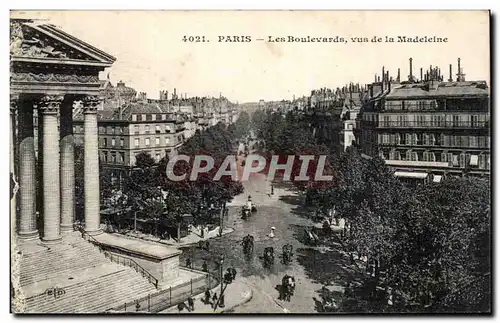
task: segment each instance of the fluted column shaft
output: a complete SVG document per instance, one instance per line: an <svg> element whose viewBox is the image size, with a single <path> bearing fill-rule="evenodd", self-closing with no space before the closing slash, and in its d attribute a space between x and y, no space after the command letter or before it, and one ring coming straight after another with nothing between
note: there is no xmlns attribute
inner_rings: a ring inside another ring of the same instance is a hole
<svg viewBox="0 0 500 323"><path fill-rule="evenodd" d="M15 168L15 147L16 125L17 101L18 97L11 97L10 106L10 148L10 159L11 193L10 205L11 221L11 235L15 233L17 220L16 203L16 196L18 188L17 179Z"/></svg>
<svg viewBox="0 0 500 323"><path fill-rule="evenodd" d="M20 210L19 227L19 238L24 239L29 239L38 238L38 231L36 225L36 211L35 204L36 182L35 164L36 164L34 145L33 112L33 105L31 101L19 101L19 120L18 124L19 132L19 206Z"/></svg>
<svg viewBox="0 0 500 323"><path fill-rule="evenodd" d="M60 172L61 202L61 232L73 231L74 213L75 185L74 156L74 145L73 128L72 107L73 101L63 101L60 112L60 156L61 168Z"/></svg>
<svg viewBox="0 0 500 323"><path fill-rule="evenodd" d="M85 202L84 206L85 218L85 230L90 233L97 234L101 233L100 228L100 202L99 179L98 141L97 111L97 107L100 101L97 97L90 96L83 99L84 115L84 196Z"/></svg>
<svg viewBox="0 0 500 323"><path fill-rule="evenodd" d="M42 241L51 243L61 241L60 228L60 166L58 118L58 113L63 96L46 96L40 101L39 110L41 112L43 127L43 153L43 171L43 209L44 229Z"/></svg>

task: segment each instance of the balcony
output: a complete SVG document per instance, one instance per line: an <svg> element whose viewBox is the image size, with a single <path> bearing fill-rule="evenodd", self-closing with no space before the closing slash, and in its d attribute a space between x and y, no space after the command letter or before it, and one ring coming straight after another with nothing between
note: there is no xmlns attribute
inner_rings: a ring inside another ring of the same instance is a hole
<svg viewBox="0 0 500 323"><path fill-rule="evenodd" d="M423 128L421 129L431 128L436 129L441 128L464 129L478 129L489 128L490 124L489 121L379 121L378 128L411 128L409 129L418 128Z"/></svg>

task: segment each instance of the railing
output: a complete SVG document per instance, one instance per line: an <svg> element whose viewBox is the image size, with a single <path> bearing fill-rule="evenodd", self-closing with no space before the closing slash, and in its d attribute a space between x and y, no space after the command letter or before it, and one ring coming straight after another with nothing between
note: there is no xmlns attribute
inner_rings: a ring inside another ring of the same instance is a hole
<svg viewBox="0 0 500 323"><path fill-rule="evenodd" d="M106 258L108 258L113 262L127 266L128 266L136 270L136 272L140 273L143 277L148 279L148 282L153 284L157 289L158 287L158 279L157 279L150 273L141 266L135 261L131 258L105 251L104 253Z"/></svg>
<svg viewBox="0 0 500 323"><path fill-rule="evenodd" d="M485 128L489 127L489 121L447 121L443 120L437 121L384 121L380 120L378 123L378 128L477 128L475 129Z"/></svg>
<svg viewBox="0 0 500 323"><path fill-rule="evenodd" d="M128 266L134 269L144 277L148 279L148 282L153 284L158 289L158 279L156 278L150 273L135 261L133 259L106 251L103 245L92 236L88 232L84 230L82 226L76 225L75 226L81 233L83 238L90 242L98 248L100 252L104 253L105 257L110 259L111 261Z"/></svg>
<svg viewBox="0 0 500 323"><path fill-rule="evenodd" d="M145 312L156 313L186 301L190 297L203 293L208 289L210 290L216 287L219 283L218 279L207 273L203 273L205 276L190 280L190 281L143 297L114 308L109 309L107 312Z"/></svg>

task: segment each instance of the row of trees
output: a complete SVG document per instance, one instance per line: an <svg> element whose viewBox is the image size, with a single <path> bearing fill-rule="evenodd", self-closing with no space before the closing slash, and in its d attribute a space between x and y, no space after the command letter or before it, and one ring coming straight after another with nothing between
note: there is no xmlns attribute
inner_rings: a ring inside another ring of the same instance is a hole
<svg viewBox="0 0 500 323"><path fill-rule="evenodd" d="M111 183L108 176L100 176L101 202L103 206L117 211L121 210L124 215L134 215L141 220L156 223L156 229L154 234L159 235L158 226L162 223L177 226L177 237L180 238L181 226L186 224L186 219L194 218L194 223L203 227L207 224L212 223L225 212L226 204L235 196L243 192L243 188L240 182L234 180L229 176L223 176L219 182L213 180L216 171L226 156L233 155L232 135L224 124L220 123L204 131L198 131L179 149L179 154L191 156L189 163L178 161L173 170L168 170L167 165L169 161L168 156L164 158L158 163L147 153L143 152L137 155L135 167L129 172L123 172L120 185ZM189 179L195 155L211 155L215 161L215 167L208 172L200 174L193 182ZM83 174L81 149L76 149L77 185L76 193L83 201ZM171 181L167 175L167 171L173 171L175 175L188 174L183 181ZM101 175L106 173L101 168Z"/></svg>
<svg viewBox="0 0 500 323"><path fill-rule="evenodd" d="M393 171L379 158L366 159L353 147L338 157L326 147L317 144L307 123L291 113L284 118L280 114L258 111L252 116L252 126L259 136L266 141L266 147L275 153L284 155L308 152L328 154L331 173L335 179L328 185L318 186L311 182L298 184L305 192L316 213L327 215L334 209L337 216L346 220L346 234L342 242L346 251L355 259L366 259L372 273L357 287L347 287L346 297L340 307L341 311L481 312L490 310L491 293L490 222L490 184L487 179L469 178L449 178L440 183L431 183L414 187L407 187L393 176Z"/></svg>

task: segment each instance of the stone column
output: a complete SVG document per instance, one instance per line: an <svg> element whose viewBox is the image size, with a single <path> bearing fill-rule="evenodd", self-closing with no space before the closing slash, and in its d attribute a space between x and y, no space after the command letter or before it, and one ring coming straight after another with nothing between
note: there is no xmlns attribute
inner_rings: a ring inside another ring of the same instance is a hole
<svg viewBox="0 0 500 323"><path fill-rule="evenodd" d="M95 96L88 96L83 99L84 119L84 196L85 230L91 234L96 235L102 233L100 229L100 201L99 178L98 142L97 107L100 102L99 98Z"/></svg>
<svg viewBox="0 0 500 323"><path fill-rule="evenodd" d="M43 212L44 228L42 240L47 243L55 243L61 241L60 226L60 168L59 143L58 114L63 97L57 95L53 96L45 96L40 102L39 106L43 127L43 153L43 170Z"/></svg>
<svg viewBox="0 0 500 323"><path fill-rule="evenodd" d="M35 204L36 182L35 166L36 162L35 158L34 141L33 112L33 105L31 101L19 101L19 120L18 124L19 138L19 200L20 216L18 224L19 226L19 238L24 239L34 239L38 238L38 231L36 225L36 209Z"/></svg>
<svg viewBox="0 0 500 323"><path fill-rule="evenodd" d="M73 122L72 113L73 100L65 100L61 106L60 115L60 157L61 167L60 174L61 196L61 232L69 232L73 230L74 214L75 190L74 152Z"/></svg>
<svg viewBox="0 0 500 323"><path fill-rule="evenodd" d="M18 97L11 96L10 101L10 160L10 168L11 194L10 203L11 225L11 236L15 235L17 219L16 208L16 200L17 190L19 189L17 176L15 168L15 151L16 123L17 103Z"/></svg>

